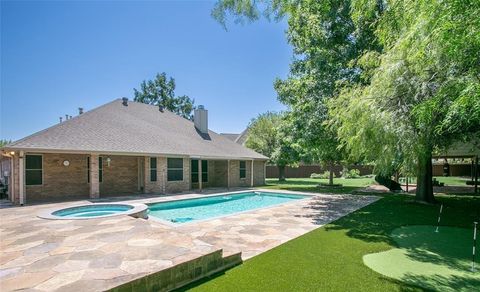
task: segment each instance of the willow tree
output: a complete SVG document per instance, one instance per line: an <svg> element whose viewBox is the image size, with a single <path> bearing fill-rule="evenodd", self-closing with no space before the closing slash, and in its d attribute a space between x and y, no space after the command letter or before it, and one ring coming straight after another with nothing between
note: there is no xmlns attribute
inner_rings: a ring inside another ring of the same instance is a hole
<svg viewBox="0 0 480 292"><path fill-rule="evenodd" d="M379 17L375 34L384 49L381 53L375 52L365 52L360 61L362 72L370 82L363 84L357 84L344 88L338 99L332 100L330 109L332 121L341 140L352 155L368 157L376 162L376 167L382 172L388 172L394 165L407 172L416 173L417 181L416 200L431 203L435 202L432 183L432 152L447 147L454 141L480 136L480 2L465 0L434 1L428 0L398 0L387 2L387 8L384 14ZM357 21L370 12L364 9L351 12Z"/></svg>

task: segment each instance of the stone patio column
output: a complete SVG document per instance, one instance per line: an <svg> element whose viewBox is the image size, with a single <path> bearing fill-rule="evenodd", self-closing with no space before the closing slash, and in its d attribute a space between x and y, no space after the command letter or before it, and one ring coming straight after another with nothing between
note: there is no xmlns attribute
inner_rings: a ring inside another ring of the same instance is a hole
<svg viewBox="0 0 480 292"><path fill-rule="evenodd" d="M89 172L90 180L90 198L94 199L100 197L100 191L99 186L100 188L99 181L99 155L95 154L91 154L90 157L90 174Z"/></svg>
<svg viewBox="0 0 480 292"><path fill-rule="evenodd" d="M254 160L252 160L251 163L251 181L250 183L252 188L254 185Z"/></svg>
<svg viewBox="0 0 480 292"><path fill-rule="evenodd" d="M201 193L202 189L202 160L200 159L198 159L198 176L199 190Z"/></svg>

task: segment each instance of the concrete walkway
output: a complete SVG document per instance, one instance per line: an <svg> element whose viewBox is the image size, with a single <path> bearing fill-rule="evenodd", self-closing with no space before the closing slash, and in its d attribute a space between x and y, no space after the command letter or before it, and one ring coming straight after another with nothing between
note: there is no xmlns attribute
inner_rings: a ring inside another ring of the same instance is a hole
<svg viewBox="0 0 480 292"><path fill-rule="evenodd" d="M222 248L225 256L242 251L242 258L247 259L308 232L379 199L371 196L328 195L319 195L309 199L296 201L277 206L210 220L174 226L153 220L136 219L125 215L100 219L76 220L47 220L38 218L36 214L46 209L66 207L91 202L83 201L8 208L0 210L0 288L1 292L22 289L31 289L43 291L96 291L108 289L132 280L212 252ZM135 202L152 202L179 199L177 195L136 200ZM181 198L204 196L203 194L181 195Z"/></svg>

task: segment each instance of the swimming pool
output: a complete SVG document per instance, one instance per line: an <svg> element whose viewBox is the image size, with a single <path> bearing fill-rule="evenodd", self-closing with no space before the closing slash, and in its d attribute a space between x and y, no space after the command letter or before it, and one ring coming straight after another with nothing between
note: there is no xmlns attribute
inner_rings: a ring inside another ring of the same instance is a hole
<svg viewBox="0 0 480 292"><path fill-rule="evenodd" d="M232 214L276 205L309 197L308 195L299 195L263 192L245 192L241 193L231 194L201 198L174 201L150 204L148 215L155 218L175 223L183 223L223 216Z"/></svg>

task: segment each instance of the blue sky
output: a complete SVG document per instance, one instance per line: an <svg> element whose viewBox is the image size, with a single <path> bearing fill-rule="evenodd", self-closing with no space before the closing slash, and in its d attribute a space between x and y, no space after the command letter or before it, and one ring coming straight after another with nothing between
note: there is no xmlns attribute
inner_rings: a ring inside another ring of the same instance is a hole
<svg viewBox="0 0 480 292"><path fill-rule="evenodd" d="M133 98L133 88L138 88L141 80L153 78L157 72L165 72L176 79L176 95L186 94L195 99L196 104L204 104L209 111L209 128L218 132L241 132L253 117L268 110L278 111L284 108L277 100L273 85L275 78L286 78L292 55L292 51L285 38L286 21L278 23L262 20L252 24L238 25L231 23L226 31L209 15L214 1L157 1L133 2L87 1L83 2L63 1L1 1L1 71L0 138L15 140L57 123L59 116L76 115L78 106L88 110L122 96Z"/></svg>

